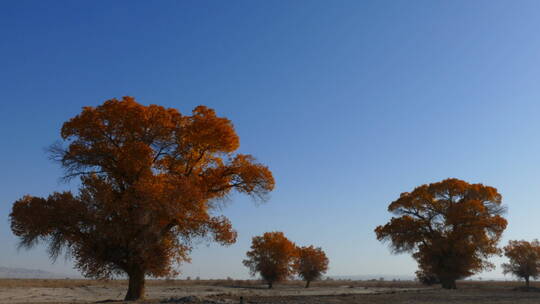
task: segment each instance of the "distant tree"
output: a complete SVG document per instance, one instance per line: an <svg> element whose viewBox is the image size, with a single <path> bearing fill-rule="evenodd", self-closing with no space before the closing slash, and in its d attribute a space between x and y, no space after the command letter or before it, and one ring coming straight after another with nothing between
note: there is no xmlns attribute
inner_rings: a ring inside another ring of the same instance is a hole
<svg viewBox="0 0 540 304"><path fill-rule="evenodd" d="M501 250L496 247L508 222L502 216L504 209L501 204L501 196L495 188L478 184L472 184L456 179L447 179L440 182L419 186L411 192L402 193L398 199L390 204L388 210L395 215L385 226L378 226L375 230L378 240L389 241L394 253L411 252L418 263L420 271L437 277L443 288L456 289L455 281L483 270L495 267L486 260L491 255L500 254Z"/></svg>
<svg viewBox="0 0 540 304"><path fill-rule="evenodd" d="M39 241L48 241L50 257L55 258L64 251L75 258L77 267L86 277L107 278L116 274L128 274L129 285L125 300L135 300L144 297L145 276L162 277L174 273L174 266L188 259L193 238L210 237L223 245L235 243L236 235L227 217L213 215L219 206L219 201L234 190L260 198L274 188L274 180L268 168L255 162L253 156L234 153L239 146L239 139L230 120L215 115L214 110L203 106L196 107L191 115L183 116L176 110L155 105L143 106L128 96L120 100L112 99L96 107L85 107L80 114L63 124L60 134L65 144L59 143L51 149L53 157L60 162L66 172L65 178L80 177L81 183L78 195L70 192L55 193L46 198L26 196L15 202L10 218L12 231L20 238L22 247L31 247Z"/></svg>
<svg viewBox="0 0 540 304"><path fill-rule="evenodd" d="M253 237L252 241L251 250L247 252L247 259L243 261L243 264L250 269L251 276L254 276L258 273L267 284L270 289L273 287L273 283L285 280L292 276L294 273L293 263L297 253L295 244L286 238L282 232L268 232L260 236Z"/></svg>
<svg viewBox="0 0 540 304"><path fill-rule="evenodd" d="M504 275L510 273L517 277L525 280L527 289L531 286L529 281L531 277L537 279L540 275L540 242L536 239L531 242L522 240L522 241L513 240L509 241L508 245L504 247L504 255L509 259L509 263L503 263L502 266Z"/></svg>
<svg viewBox="0 0 540 304"><path fill-rule="evenodd" d="M297 255L294 261L294 269L303 280L306 281L306 288L308 288L311 282L320 278L328 269L329 261L324 251L320 247L316 248L312 246L307 247L301 247L297 248Z"/></svg>

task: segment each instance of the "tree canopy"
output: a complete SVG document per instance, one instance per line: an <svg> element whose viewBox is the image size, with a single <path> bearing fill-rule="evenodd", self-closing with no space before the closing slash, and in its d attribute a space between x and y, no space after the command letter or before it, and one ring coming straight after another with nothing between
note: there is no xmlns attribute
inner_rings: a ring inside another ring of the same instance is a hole
<svg viewBox="0 0 540 304"><path fill-rule="evenodd" d="M77 266L86 277L105 278L120 274L128 274L130 281L126 299L133 300L144 296L144 276L159 277L174 274L176 264L190 260L188 255L194 238L210 238L224 245L235 243L236 234L227 218L216 214L217 208L233 190L262 199L275 186L271 171L249 155L235 153L239 146L239 139L230 120L216 115L215 111L204 106L197 106L190 115L183 115L176 110L155 105L145 106L126 96L121 100L111 99L96 107L84 107L81 113L63 124L61 131L62 141L51 148L52 157L59 162L65 170L65 178L81 178L79 193L64 192L52 194L46 198L26 196L15 202L10 216L12 231L20 238L22 247L31 247L39 241L48 242L50 256L54 258L64 251L74 257Z"/></svg>
<svg viewBox="0 0 540 304"><path fill-rule="evenodd" d="M456 288L455 281L494 266L486 259L490 256L500 254L501 250L496 247L508 222L502 216L505 210L502 204L502 198L495 188L478 184L470 184L464 181L456 179L447 179L440 182L419 186L411 192L402 193L399 198L390 204L388 210L395 215L388 223L375 229L378 240L389 242L394 253L411 252L419 265L420 273L424 276L436 276L445 288Z"/></svg>

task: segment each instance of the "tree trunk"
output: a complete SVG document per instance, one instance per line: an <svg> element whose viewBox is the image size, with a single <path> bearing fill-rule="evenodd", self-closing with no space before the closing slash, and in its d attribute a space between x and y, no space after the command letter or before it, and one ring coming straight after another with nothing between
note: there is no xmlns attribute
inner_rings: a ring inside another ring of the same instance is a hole
<svg viewBox="0 0 540 304"><path fill-rule="evenodd" d="M443 278L445 279L441 279L441 282L442 288L447 289L456 289L456 280L451 278Z"/></svg>
<svg viewBox="0 0 540 304"><path fill-rule="evenodd" d="M306 282L305 288L309 288L310 284L310 281L309 280L307 281Z"/></svg>
<svg viewBox="0 0 540 304"><path fill-rule="evenodd" d="M529 276L527 276L525 277L526 285L527 290L529 290L530 284L530 280Z"/></svg>
<svg viewBox="0 0 540 304"><path fill-rule="evenodd" d="M271 289L273 288L273 282L268 282L268 288Z"/></svg>
<svg viewBox="0 0 540 304"><path fill-rule="evenodd" d="M145 295L145 276L144 271L138 270L128 274L129 276L129 285L127 293L124 300L127 301L132 301L137 300L144 299Z"/></svg>

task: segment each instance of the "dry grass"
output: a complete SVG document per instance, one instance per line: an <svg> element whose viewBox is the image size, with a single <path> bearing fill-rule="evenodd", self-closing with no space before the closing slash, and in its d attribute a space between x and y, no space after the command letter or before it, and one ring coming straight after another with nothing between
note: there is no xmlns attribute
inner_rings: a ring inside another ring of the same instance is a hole
<svg viewBox="0 0 540 304"><path fill-rule="evenodd" d="M392 292L380 294L351 295L331 296L304 297L300 296L296 297L258 297L249 299L249 304L346 304L448 304L490 304L494 303L501 304L535 304L540 303L540 292L520 292L509 289L488 289L466 288L455 290L427 289L410 292Z"/></svg>
<svg viewBox="0 0 540 304"><path fill-rule="evenodd" d="M217 301L228 299L230 303L237 303L240 295L244 295L248 304L261 304L279 303L288 304L316 304L349 303L361 304L374 303L390 303L455 304L459 303L482 304L494 303L501 304L518 304L540 303L540 292L524 292L516 289L524 283L513 281L458 281L458 290L443 290L437 287L428 288L413 281L347 281L343 280L315 282L309 290L324 290L326 295L316 295L305 293L304 283L300 281L290 281L275 285L277 290L267 293L263 282L255 280L147 280L147 290L153 292L153 299L141 303L159 303L164 296L156 296L161 291L167 293L167 297L184 294L202 295L209 291L208 296ZM54 298L44 301L43 297L46 293L55 294L53 290L63 289L75 292L76 298L86 303L93 303L107 299L121 299L128 283L124 280L101 281L78 279L0 279L0 292L9 295L10 290L14 291L18 289L39 290L31 303L71 303L75 298ZM365 289L379 289L378 294L342 294L346 291L362 290ZM78 292L99 292L84 300L80 299ZM533 287L540 288L540 282L532 282ZM19 303L7 301L1 303Z"/></svg>

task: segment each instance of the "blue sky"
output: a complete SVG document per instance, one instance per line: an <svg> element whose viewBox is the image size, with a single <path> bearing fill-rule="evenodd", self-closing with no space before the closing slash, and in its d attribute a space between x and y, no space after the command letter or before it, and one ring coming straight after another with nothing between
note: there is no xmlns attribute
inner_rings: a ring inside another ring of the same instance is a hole
<svg viewBox="0 0 540 304"><path fill-rule="evenodd" d="M185 275L213 278L249 276L242 263L252 236L278 229L299 244L321 245L330 257L330 275L374 274L413 274L417 266L408 255L391 256L387 246L376 241L373 229L390 218L386 206L404 192L418 185L453 177L497 187L504 197L509 225L502 240L540 238L540 139L540 35L539 2L531 1L344 1L6 1L0 2L0 209L0 266L27 267L72 274L71 262L60 259L52 265L42 248L17 252L16 241L9 228L8 216L12 203L25 194L44 196L55 190L74 189L75 185L58 182L62 172L58 166L48 160L44 149L59 138L59 126L87 105L98 105L106 99L128 95L147 105L153 103L176 108L186 113L199 104L208 105L232 120L241 139L241 152L253 154L273 171L277 184L269 202L258 204L236 195L224 211L240 234L237 243L227 248L201 242L192 253L193 263L182 267ZM500 268L484 276L500 276Z"/></svg>

